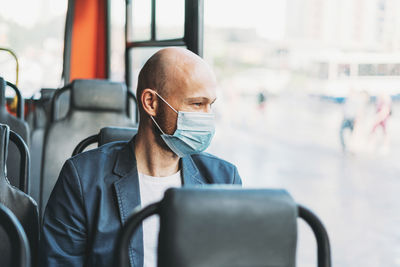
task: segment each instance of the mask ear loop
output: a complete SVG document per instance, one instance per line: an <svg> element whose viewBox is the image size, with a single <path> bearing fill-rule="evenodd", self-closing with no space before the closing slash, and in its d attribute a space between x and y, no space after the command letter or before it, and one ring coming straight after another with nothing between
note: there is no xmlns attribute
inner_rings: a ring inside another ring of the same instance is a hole
<svg viewBox="0 0 400 267"><path fill-rule="evenodd" d="M167 104L170 108L178 114L178 111L171 106L168 102L155 91L155 93L162 101L163 99L163 102Z"/></svg>
<svg viewBox="0 0 400 267"><path fill-rule="evenodd" d="M175 112L178 114L179 114L178 111L177 111L162 97L154 90L155 94L165 103ZM153 117L154 116L150 116L150 117L153 121L157 127L161 132L164 135L166 135L159 125Z"/></svg>
<svg viewBox="0 0 400 267"><path fill-rule="evenodd" d="M150 117L153 121L157 127L161 132L163 135L166 135L163 131L159 125L155 120L152 115L151 117L150 115Z"/></svg>

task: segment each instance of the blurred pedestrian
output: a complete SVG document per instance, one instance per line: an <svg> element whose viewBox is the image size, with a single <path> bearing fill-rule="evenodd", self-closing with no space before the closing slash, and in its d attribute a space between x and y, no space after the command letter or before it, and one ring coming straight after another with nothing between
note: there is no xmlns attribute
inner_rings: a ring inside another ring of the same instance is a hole
<svg viewBox="0 0 400 267"><path fill-rule="evenodd" d="M376 136L377 131L378 127L382 129L383 138L381 143L377 144L378 145L382 145L381 148L382 150L379 152L386 153L389 151L389 137L387 131L387 126L389 119L392 114L392 102L391 97L387 94L382 93L378 97L376 101L376 110L374 122L371 131L371 136Z"/></svg>
<svg viewBox="0 0 400 267"><path fill-rule="evenodd" d="M355 141L362 142L361 127L360 123L364 120L367 105L368 105L370 97L366 91L357 92L353 89L350 89L349 93L345 101L343 112L343 119L341 124L340 133L340 139L343 151L351 150L350 146L354 149L357 145Z"/></svg>

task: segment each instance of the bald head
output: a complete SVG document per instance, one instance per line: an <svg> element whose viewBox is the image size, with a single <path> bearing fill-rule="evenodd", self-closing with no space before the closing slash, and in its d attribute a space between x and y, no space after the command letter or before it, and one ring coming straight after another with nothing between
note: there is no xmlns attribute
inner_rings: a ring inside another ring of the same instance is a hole
<svg viewBox="0 0 400 267"><path fill-rule="evenodd" d="M137 92L138 99L139 99L144 89L148 88L154 90L162 96L167 98L181 93L186 90L190 90L196 87L216 87L216 81L215 76L210 68L204 60L187 49L179 48L173 47L175 48L166 48L159 51L152 56L145 64L140 72L138 81ZM142 106L142 102L138 105Z"/></svg>

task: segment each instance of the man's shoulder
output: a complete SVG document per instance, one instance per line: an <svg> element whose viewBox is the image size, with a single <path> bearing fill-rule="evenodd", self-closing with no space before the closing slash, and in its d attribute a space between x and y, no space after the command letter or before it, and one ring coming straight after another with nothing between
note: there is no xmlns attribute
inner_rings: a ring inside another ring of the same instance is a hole
<svg viewBox="0 0 400 267"><path fill-rule="evenodd" d="M210 183L241 184L241 179L238 173L237 169L235 165L227 161L208 153L203 152L198 154L191 155L191 158L203 177Z"/></svg>
<svg viewBox="0 0 400 267"><path fill-rule="evenodd" d="M200 153L191 155L192 159L196 162L195 163L201 162L206 164L219 165L220 165L232 168L236 168L235 165L229 162L214 155L204 152Z"/></svg>
<svg viewBox="0 0 400 267"><path fill-rule="evenodd" d="M117 142L112 142L101 146L78 154L70 158L69 160L72 161L74 165L89 164L93 162L94 163L98 164L98 160L101 158L114 158L122 148L124 148L128 143L128 141L119 141Z"/></svg>

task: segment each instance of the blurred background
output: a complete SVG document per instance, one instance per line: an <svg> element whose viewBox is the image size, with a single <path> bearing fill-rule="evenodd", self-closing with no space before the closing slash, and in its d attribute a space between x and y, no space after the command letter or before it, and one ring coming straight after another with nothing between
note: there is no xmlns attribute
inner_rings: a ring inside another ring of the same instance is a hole
<svg viewBox="0 0 400 267"><path fill-rule="evenodd" d="M326 225L331 239L334 266L400 266L400 203L398 195L400 191L400 168L397 160L400 155L400 101L400 0L249 0L245 1L205 0L204 15L204 58L214 69L220 85L215 110L218 120L216 135L208 151L237 165L245 186L286 188L296 200L314 210ZM0 46L13 48L20 60L20 88L24 97L30 97L43 87L58 88L61 84L64 31L67 1L57 0L0 0ZM124 81L124 39L125 5L124 0L113 0L112 4L111 57L111 76L113 80ZM184 11L181 0L160 1L157 21L164 38L183 32ZM315 266L314 241L310 230L302 223L299 232L299 266ZM140 40L150 34L147 26L150 18L142 14L150 14L148 1L134 1L134 39ZM134 70L132 75L134 82L142 65L157 49L141 48L131 54ZM0 53L0 69L5 79L15 81L15 62L7 53Z"/></svg>

